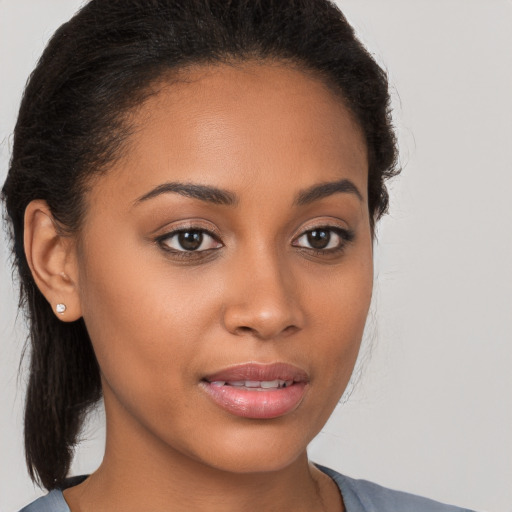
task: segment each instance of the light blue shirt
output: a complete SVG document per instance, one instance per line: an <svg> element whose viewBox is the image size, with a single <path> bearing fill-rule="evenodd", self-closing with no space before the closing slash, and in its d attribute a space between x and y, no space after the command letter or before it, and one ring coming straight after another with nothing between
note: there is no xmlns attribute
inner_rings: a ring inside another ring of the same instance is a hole
<svg viewBox="0 0 512 512"><path fill-rule="evenodd" d="M333 470L317 465L319 469L332 478L339 487L347 512L471 512L470 510L444 504L411 494L389 489L365 480L354 479L340 474ZM71 512L60 489L54 489L45 496L38 499L24 508L19 512ZM80 484L87 476L69 478L65 488Z"/></svg>

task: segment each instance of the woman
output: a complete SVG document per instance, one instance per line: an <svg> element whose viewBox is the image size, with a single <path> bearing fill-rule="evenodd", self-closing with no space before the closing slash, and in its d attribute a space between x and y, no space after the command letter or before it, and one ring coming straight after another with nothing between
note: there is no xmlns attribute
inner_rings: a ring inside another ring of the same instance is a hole
<svg viewBox="0 0 512 512"><path fill-rule="evenodd" d="M16 126L11 167L3 191L12 226L15 256L30 321L32 349L25 422L26 455L30 474L52 492L25 510L282 510L461 510L343 476L307 461L306 446L324 425L347 385L355 363L372 293L372 245L375 223L387 209L386 180L395 174L396 151L385 75L355 38L352 30L338 10L325 1L249 2L92 1L56 33L28 83ZM100 468L87 478L66 479L84 413L103 396L107 422L106 452Z"/></svg>

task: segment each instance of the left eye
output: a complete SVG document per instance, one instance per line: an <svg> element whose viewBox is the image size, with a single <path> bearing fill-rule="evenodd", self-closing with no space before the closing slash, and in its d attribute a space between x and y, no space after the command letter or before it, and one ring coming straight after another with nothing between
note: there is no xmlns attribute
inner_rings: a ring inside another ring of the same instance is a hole
<svg viewBox="0 0 512 512"><path fill-rule="evenodd" d="M346 242L350 239L349 233L340 228L324 227L320 227L308 231L304 233L294 241L293 245L315 250L322 250L339 249L343 247Z"/></svg>
<svg viewBox="0 0 512 512"><path fill-rule="evenodd" d="M203 230L191 229L179 230L159 238L159 243L167 250L183 252L199 252L222 247L221 243L209 233Z"/></svg>

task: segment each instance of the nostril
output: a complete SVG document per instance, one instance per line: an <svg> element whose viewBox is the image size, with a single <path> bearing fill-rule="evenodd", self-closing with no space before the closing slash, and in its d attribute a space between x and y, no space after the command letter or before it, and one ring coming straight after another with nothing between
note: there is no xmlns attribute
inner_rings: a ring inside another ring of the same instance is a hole
<svg viewBox="0 0 512 512"><path fill-rule="evenodd" d="M273 335L269 333L260 332L258 329L247 326L240 326L236 328L236 334L240 335L249 334L254 335L259 338L263 338L272 337ZM300 330L297 326L293 325L289 325L281 331L281 335L290 335Z"/></svg>
<svg viewBox="0 0 512 512"><path fill-rule="evenodd" d="M250 327L246 326L239 326L237 329L237 330L240 334L245 333L250 333L254 332L254 329Z"/></svg>

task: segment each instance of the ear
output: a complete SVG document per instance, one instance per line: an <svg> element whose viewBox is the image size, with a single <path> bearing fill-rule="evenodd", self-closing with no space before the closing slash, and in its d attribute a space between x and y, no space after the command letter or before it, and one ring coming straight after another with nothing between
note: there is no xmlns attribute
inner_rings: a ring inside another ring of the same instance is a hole
<svg viewBox="0 0 512 512"><path fill-rule="evenodd" d="M79 319L82 315L78 291L78 268L76 254L76 244L72 237L63 235L51 213L47 203L41 199L30 202L25 211L24 226L24 248L27 261L36 284L41 292L48 301L57 317L63 321L70 322Z"/></svg>

